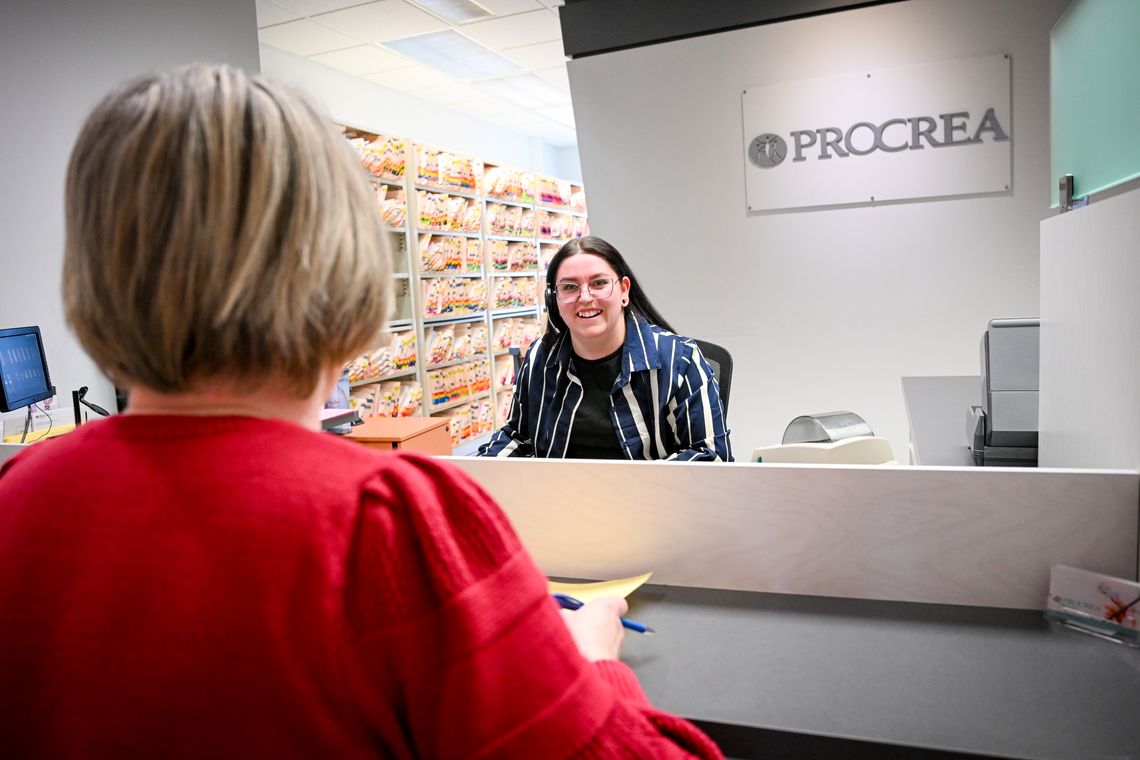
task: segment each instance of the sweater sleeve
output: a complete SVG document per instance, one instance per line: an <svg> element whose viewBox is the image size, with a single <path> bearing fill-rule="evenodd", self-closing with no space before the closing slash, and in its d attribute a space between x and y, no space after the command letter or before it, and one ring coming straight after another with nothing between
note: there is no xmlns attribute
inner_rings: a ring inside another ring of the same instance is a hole
<svg viewBox="0 0 1140 760"><path fill-rule="evenodd" d="M397 740L410 755L445 758L516 758L721 757L714 744L689 723L655 710L645 698L631 670L617 662L591 664L580 656L541 575L497 506L475 482L440 461L393 454L382 471L366 485L347 568L344 600L349 643L345 671L373 732L391 749Z"/></svg>

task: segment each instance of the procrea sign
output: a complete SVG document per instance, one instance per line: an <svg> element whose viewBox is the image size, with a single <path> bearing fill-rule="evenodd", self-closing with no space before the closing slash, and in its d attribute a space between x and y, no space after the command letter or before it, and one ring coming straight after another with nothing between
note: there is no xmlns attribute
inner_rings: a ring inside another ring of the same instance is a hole
<svg viewBox="0 0 1140 760"><path fill-rule="evenodd" d="M760 211L1005 192L1010 190L1011 113L1008 56L997 55L750 88L742 93L747 210Z"/></svg>

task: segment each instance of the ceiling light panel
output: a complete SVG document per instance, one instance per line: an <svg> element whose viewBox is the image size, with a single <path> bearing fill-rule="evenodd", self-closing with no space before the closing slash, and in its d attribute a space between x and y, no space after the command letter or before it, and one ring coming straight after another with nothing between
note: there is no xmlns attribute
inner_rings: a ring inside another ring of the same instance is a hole
<svg viewBox="0 0 1140 760"><path fill-rule="evenodd" d="M437 15L455 24L462 24L492 17L492 12L481 5L470 0L414 0L417 4Z"/></svg>
<svg viewBox="0 0 1140 760"><path fill-rule="evenodd" d="M524 108L535 108L545 106L561 105L569 102L569 95L545 81L531 74L487 80L475 83L482 89L489 94L506 100Z"/></svg>
<svg viewBox="0 0 1140 760"><path fill-rule="evenodd" d="M476 79L501 76L522 71L522 67L451 29L386 42L387 47L407 57L436 68L460 79Z"/></svg>
<svg viewBox="0 0 1140 760"><path fill-rule="evenodd" d="M447 24L434 16L401 0L382 0L314 17L314 21L365 42L384 42L447 28Z"/></svg>

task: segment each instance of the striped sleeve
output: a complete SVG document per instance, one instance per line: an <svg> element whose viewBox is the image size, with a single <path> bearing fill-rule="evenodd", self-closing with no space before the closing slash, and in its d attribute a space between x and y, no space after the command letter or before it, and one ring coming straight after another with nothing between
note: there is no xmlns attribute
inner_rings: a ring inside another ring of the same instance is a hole
<svg viewBox="0 0 1140 760"><path fill-rule="evenodd" d="M531 379L536 367L542 363L535 358L539 352L540 341L534 341L520 365L507 422L492 435L491 439L478 450L478 457L535 457L534 434L530 429L530 418L529 414Z"/></svg>
<svg viewBox="0 0 1140 760"><path fill-rule="evenodd" d="M676 346L685 356L671 366L678 368L676 374L670 373L674 393L667 406L665 420L677 443L677 450L665 458L680 461L733 461L728 430L716 380L713 370L698 348L690 342L686 341Z"/></svg>

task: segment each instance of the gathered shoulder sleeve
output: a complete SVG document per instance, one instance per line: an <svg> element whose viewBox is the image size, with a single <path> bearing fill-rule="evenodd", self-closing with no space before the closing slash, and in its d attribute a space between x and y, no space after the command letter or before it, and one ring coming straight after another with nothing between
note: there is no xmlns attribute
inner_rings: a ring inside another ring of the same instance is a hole
<svg viewBox="0 0 1140 760"><path fill-rule="evenodd" d="M355 700L389 753L442 758L487 758L720 757L712 742L688 722L655 710L645 698L631 670L619 662L590 663L580 656L540 573L497 505L472 479L441 461L395 453L363 487L347 561L344 595L346 638L344 666Z"/></svg>

